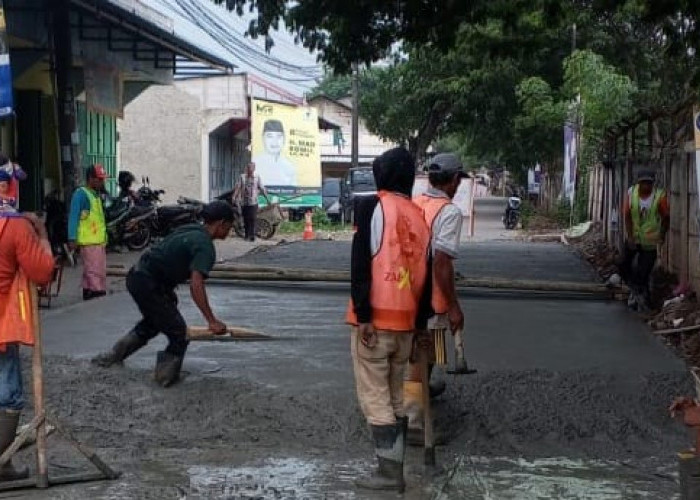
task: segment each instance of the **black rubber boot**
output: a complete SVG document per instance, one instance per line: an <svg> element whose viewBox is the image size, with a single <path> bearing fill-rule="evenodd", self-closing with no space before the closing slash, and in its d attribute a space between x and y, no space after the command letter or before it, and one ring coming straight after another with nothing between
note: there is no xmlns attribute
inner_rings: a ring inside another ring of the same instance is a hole
<svg viewBox="0 0 700 500"><path fill-rule="evenodd" d="M92 363L98 366L106 368L111 366L114 364L121 364L129 356L145 345L148 342L138 335L133 330L123 337L113 346L111 351L104 353L98 355L92 359Z"/></svg>
<svg viewBox="0 0 700 500"><path fill-rule="evenodd" d="M154 377L157 383L163 387L168 387L179 381L183 357L175 355L167 351L159 351L157 354L157 360Z"/></svg>
<svg viewBox="0 0 700 500"><path fill-rule="evenodd" d="M14 441L20 414L20 411L4 410L0 410L0 454L6 450ZM28 478L29 474L27 468L16 469L10 460L0 468L0 481L10 481Z"/></svg>
<svg viewBox="0 0 700 500"><path fill-rule="evenodd" d="M371 426L374 439L378 465L377 469L367 478L359 479L355 481L356 486L362 489L396 491L403 494L405 487L403 471L405 448L405 429L409 421L404 417L397 423L393 425Z"/></svg>

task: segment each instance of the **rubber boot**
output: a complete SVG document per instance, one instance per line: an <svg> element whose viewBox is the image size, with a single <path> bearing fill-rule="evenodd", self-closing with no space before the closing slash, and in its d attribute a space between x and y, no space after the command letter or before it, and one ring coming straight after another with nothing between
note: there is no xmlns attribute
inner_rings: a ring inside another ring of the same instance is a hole
<svg viewBox="0 0 700 500"><path fill-rule="evenodd" d="M114 344L111 351L104 353L98 355L92 359L92 363L98 366L105 368L112 366L114 364L121 364L129 356L148 343L133 330L132 330Z"/></svg>
<svg viewBox="0 0 700 500"><path fill-rule="evenodd" d="M375 443L375 450L379 467L368 477L356 480L356 486L363 489L396 491L400 493L404 493L405 485L403 471L405 448L405 428L407 424L407 419L402 419L394 425L371 426L372 433Z"/></svg>
<svg viewBox="0 0 700 500"><path fill-rule="evenodd" d="M0 454L6 450L11 445L15 439L20 412L11 410L0 410ZM10 460L0 468L0 481L10 481L28 478L29 474L27 468L17 469L14 467L11 460Z"/></svg>
<svg viewBox="0 0 700 500"><path fill-rule="evenodd" d="M157 360L154 377L156 382L163 387L169 387L179 380L183 357L175 355L167 351L159 351L157 354Z"/></svg>
<svg viewBox="0 0 700 500"><path fill-rule="evenodd" d="M700 460L693 451L689 451L678 453L678 460L680 487L680 500L695 500L700 498Z"/></svg>

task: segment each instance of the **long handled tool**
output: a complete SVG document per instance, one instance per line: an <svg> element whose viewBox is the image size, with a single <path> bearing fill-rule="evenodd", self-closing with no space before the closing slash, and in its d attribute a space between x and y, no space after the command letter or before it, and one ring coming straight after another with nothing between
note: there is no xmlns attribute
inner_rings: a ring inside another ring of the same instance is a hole
<svg viewBox="0 0 700 500"><path fill-rule="evenodd" d="M455 354L455 366L453 370L448 370L447 374L473 374L477 373L477 369L470 369L467 364L464 353L464 347L463 332L461 329L454 332Z"/></svg>
<svg viewBox="0 0 700 500"><path fill-rule="evenodd" d="M424 421L424 465L435 465L435 457L434 434L433 422L430 398L429 375L430 351L421 347L419 350L420 357L419 359L421 371L422 391L421 390Z"/></svg>

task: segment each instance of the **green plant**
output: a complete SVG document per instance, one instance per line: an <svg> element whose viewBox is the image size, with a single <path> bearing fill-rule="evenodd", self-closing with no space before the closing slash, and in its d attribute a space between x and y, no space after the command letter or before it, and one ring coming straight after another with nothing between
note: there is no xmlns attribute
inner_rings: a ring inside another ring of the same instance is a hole
<svg viewBox="0 0 700 500"><path fill-rule="evenodd" d="M532 217L537 214L537 210L535 206L528 200L523 200L521 207L521 219L522 229L527 230Z"/></svg>

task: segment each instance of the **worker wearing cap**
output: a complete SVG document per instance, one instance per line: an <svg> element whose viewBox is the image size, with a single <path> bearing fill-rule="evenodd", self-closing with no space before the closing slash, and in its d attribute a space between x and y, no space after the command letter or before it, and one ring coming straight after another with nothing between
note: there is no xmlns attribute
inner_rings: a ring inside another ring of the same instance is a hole
<svg viewBox="0 0 700 500"><path fill-rule="evenodd" d="M207 322L210 331L214 334L224 334L227 330L226 325L215 317L211 309L204 284L216 261L216 254L213 240L226 238L232 229L234 216L233 208L225 201L215 201L202 208L201 216L204 222L184 225L175 230L159 243L143 254L138 262L128 272L126 282L127 288L142 314L142 318L127 335L121 338L109 352L98 355L91 361L98 366L108 367L122 362L160 333L167 335L168 344L165 350L158 352L154 379L163 387L167 387L178 381L183 360L188 344L186 336L186 324L177 307L176 286L189 280L192 298Z"/></svg>
<svg viewBox="0 0 700 500"><path fill-rule="evenodd" d="M427 191L414 199L414 203L420 207L431 232L432 266L433 277L432 298L432 307L434 314L429 326L431 330L449 328L453 333L463 328L464 317L456 292L453 260L458 256L463 220L462 212L452 201L462 180L466 176L461 162L457 156L451 153L441 153L431 159L427 168L430 185ZM409 420L408 427L408 444L423 445L423 420L421 368L419 363L410 363L404 385L404 403ZM435 397L444 391L445 383L431 385L431 397ZM432 374L432 363L428 371Z"/></svg>
<svg viewBox="0 0 700 500"><path fill-rule="evenodd" d="M657 247L664 243L670 224L670 211L667 196L663 189L655 187L655 172L646 170L639 173L636 184L629 189L624 202L623 211L625 226L626 242L624 259L621 269L621 275L631 289L628 305L633 308L643 310L649 306L650 293L649 286L649 279L657 258Z"/></svg>
<svg viewBox="0 0 700 500"><path fill-rule="evenodd" d="M88 300L106 295L106 259L107 229L101 195L104 191L104 185L107 174L103 166L98 163L88 168L86 174L86 185L77 189L72 196L68 220L68 232L69 248L73 251L78 247L83 264L82 287L83 293L83 300Z"/></svg>
<svg viewBox="0 0 700 500"><path fill-rule="evenodd" d="M253 163L257 166L257 170L267 186L284 187L293 187L297 185L296 174L296 166L285 157L283 153L286 140L283 124L279 120L271 119L265 121L263 126L262 141L264 152L258 155L253 159Z"/></svg>
<svg viewBox="0 0 700 500"><path fill-rule="evenodd" d="M374 160L373 169L378 192L376 196L365 196L357 205L356 220L357 230L353 238L351 262L351 299L345 319L351 326L351 349L357 396L363 413L371 428L378 465L373 474L356 481L357 486L366 489L403 491L405 486L403 472L407 422L403 402L403 378L415 337L424 337L428 318L432 312L430 308L431 275L430 270L430 233L421 211L410 199L415 177L415 161L404 148L393 148Z"/></svg>
<svg viewBox="0 0 700 500"><path fill-rule="evenodd" d="M12 207L16 209L18 208L19 191L19 181L23 181L26 180L27 176L26 172L16 163L12 162L8 156L1 152L0 153L0 176L3 171L10 178L7 192L7 197L14 199ZM4 174L3 177L7 177Z"/></svg>

